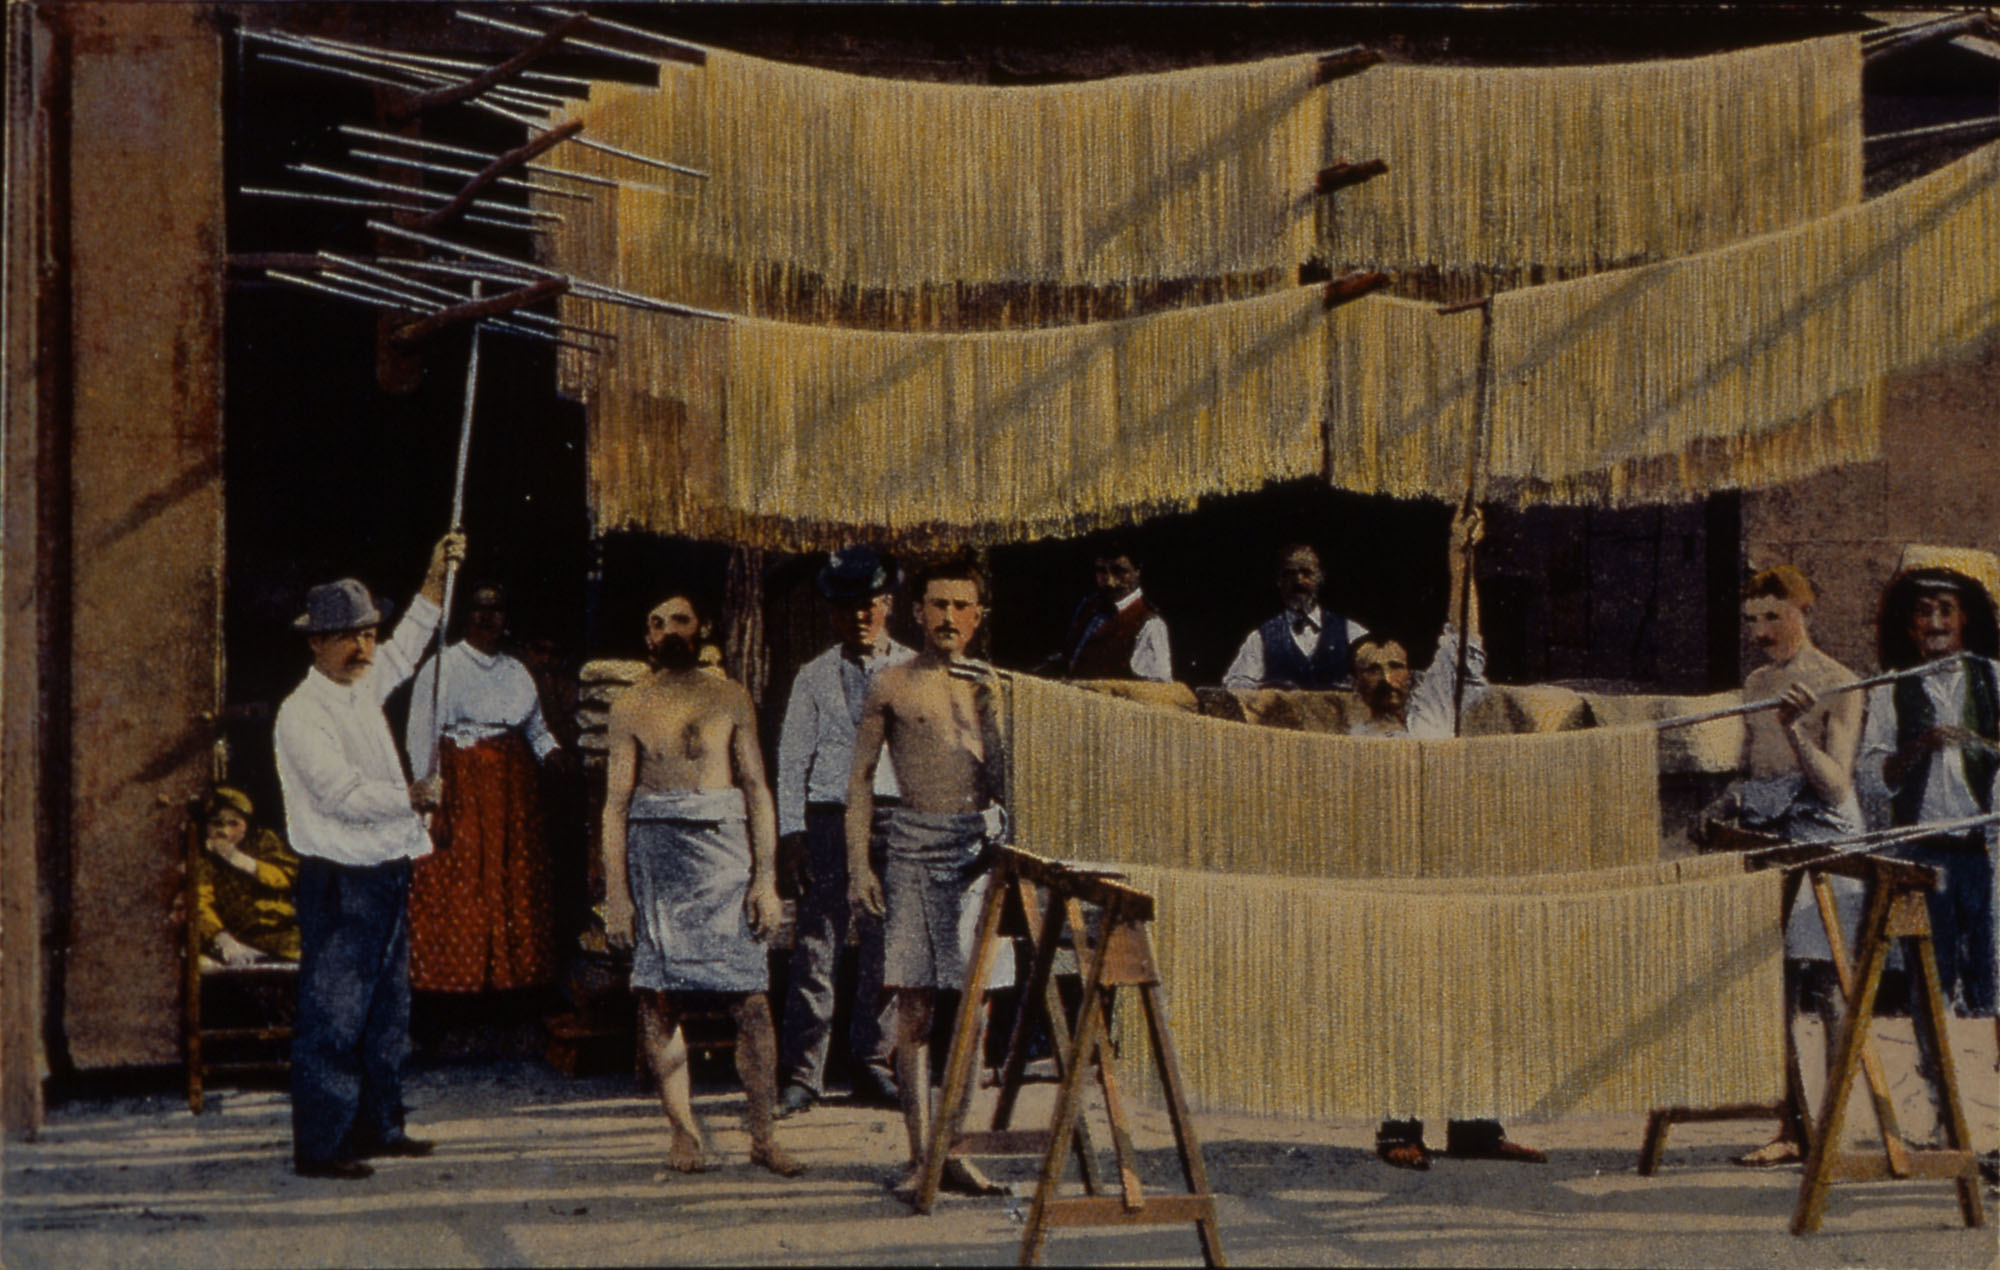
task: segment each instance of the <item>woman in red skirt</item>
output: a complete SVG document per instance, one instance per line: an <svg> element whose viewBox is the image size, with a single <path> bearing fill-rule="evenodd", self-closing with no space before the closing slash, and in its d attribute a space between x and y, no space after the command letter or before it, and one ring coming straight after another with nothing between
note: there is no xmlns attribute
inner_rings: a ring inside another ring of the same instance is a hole
<svg viewBox="0 0 2000 1270"><path fill-rule="evenodd" d="M413 686L407 738L412 771L420 776L430 770L434 753L443 782L443 802L431 825L436 851L416 864L410 894L410 983L418 991L470 993L544 986L554 978L552 877L542 818L537 764L562 753L542 717L535 683L523 663L499 651L506 624L504 594L496 585L472 590L463 640L444 649L442 688L434 686L439 658L420 667Z"/></svg>

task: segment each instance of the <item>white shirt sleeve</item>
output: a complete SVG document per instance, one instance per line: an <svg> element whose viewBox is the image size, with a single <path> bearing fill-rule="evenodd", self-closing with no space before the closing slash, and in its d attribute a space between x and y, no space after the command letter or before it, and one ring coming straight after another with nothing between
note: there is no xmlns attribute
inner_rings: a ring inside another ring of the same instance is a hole
<svg viewBox="0 0 2000 1270"><path fill-rule="evenodd" d="M1147 620L1138 633L1130 663L1131 672L1139 679L1166 682L1172 679L1172 667L1167 628L1162 618L1156 615Z"/></svg>
<svg viewBox="0 0 2000 1270"><path fill-rule="evenodd" d="M1892 685L1878 685L1868 692L1864 725L1855 766L1856 792L1864 802L1886 803L1894 792L1888 787L1883 770L1885 761L1894 753L1896 746L1895 710Z"/></svg>
<svg viewBox="0 0 2000 1270"><path fill-rule="evenodd" d="M778 753L776 798L779 835L805 830L806 788L809 762L817 732L817 705L811 691L810 661L795 676L781 726Z"/></svg>
<svg viewBox="0 0 2000 1270"><path fill-rule="evenodd" d="M523 725L524 735L538 761L546 761L551 754L559 748L559 743L549 728L543 715L538 691L533 686L532 676L522 667L520 673L528 678L530 693L530 707Z"/></svg>
<svg viewBox="0 0 2000 1270"><path fill-rule="evenodd" d="M1454 735L1454 687L1457 681L1458 638L1454 629L1448 623L1443 630L1432 663L1422 674L1412 692L1405 711L1407 730L1411 736L1435 739ZM1482 641L1475 639L1469 642L1466 655L1466 676L1463 706L1468 708L1481 697L1488 687L1484 674L1485 660Z"/></svg>
<svg viewBox="0 0 2000 1270"><path fill-rule="evenodd" d="M335 721L322 709L309 705L302 708L281 710L275 728L275 742L287 799L297 790L320 816L354 825L394 824L412 816L408 787L400 781L366 780L342 743Z"/></svg>
<svg viewBox="0 0 2000 1270"><path fill-rule="evenodd" d="M1225 672L1222 681L1224 687L1239 689L1256 688L1261 684L1265 676L1261 629L1253 628L1245 639L1234 660Z"/></svg>
<svg viewBox="0 0 2000 1270"><path fill-rule="evenodd" d="M433 774L434 747L438 736L438 722L433 713L434 682L437 676L438 658L432 657L425 660L414 676L406 724L405 741L411 771L418 780Z"/></svg>
<svg viewBox="0 0 2000 1270"><path fill-rule="evenodd" d="M420 593L412 598L409 607L390 640L378 646L375 662L368 681L378 701L384 700L413 673L437 624L440 614L439 606Z"/></svg>

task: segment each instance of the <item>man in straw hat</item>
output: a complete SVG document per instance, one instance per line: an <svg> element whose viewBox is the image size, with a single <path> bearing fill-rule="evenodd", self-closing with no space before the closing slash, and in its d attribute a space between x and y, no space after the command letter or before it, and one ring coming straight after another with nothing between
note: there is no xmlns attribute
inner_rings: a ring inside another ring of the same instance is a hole
<svg viewBox="0 0 2000 1270"><path fill-rule="evenodd" d="M606 889L605 930L613 945L634 948L630 984L638 995L642 1048L656 1078L669 1130L668 1167L691 1174L711 1167L692 1108L683 1017L696 994L714 994L726 1001L736 1029L736 1064L745 1089L752 1162L784 1177L797 1176L805 1167L776 1144L773 1127L776 1098L775 1041L767 997L768 962L765 944L782 921L775 881L775 823L750 696L740 684L700 668L702 613L687 592L672 593L648 615L647 651L656 671L616 698L607 725L607 773L601 844Z"/></svg>
<svg viewBox="0 0 2000 1270"><path fill-rule="evenodd" d="M1996 670L1996 591L2000 591L2000 560L1984 551L1912 545L1904 550L1898 570L1884 592L1878 620L1878 649L1883 668L1893 670L1953 657L1959 663L1926 676L1907 678L1870 690L1859 771L1886 794L1892 825L1915 825L1975 816L1995 810L1996 779L2000 779L2000 670ZM1942 885L1928 897L1943 992L1967 1016L1995 1015L1995 837L1990 826L1964 834L1933 837L1896 850L1901 857L1939 869Z"/></svg>
<svg viewBox="0 0 2000 1270"><path fill-rule="evenodd" d="M377 632L391 608L352 577L312 588L294 628L306 636L313 666L277 713L274 743L291 844L301 861L294 895L303 948L291 1066L294 1167L300 1176L354 1180L371 1175L366 1156L427 1156L432 1144L406 1135L399 1071L409 1049L408 926L405 912L413 861L432 849L421 813L436 807L439 793L435 779L408 782L382 709L382 701L411 674L437 623L447 568L464 555L464 535L451 532L435 545L422 587L389 642L377 644Z"/></svg>
<svg viewBox="0 0 2000 1270"><path fill-rule="evenodd" d="M803 874L783 1018L780 1115L791 1115L810 1108L824 1093L824 1074L835 1009L836 972L850 923L844 820L855 736L868 690L880 670L909 660L915 653L887 634L894 579L889 565L867 546L850 546L832 554L816 577L840 642L801 666L793 682L780 734L776 796L781 859L800 860ZM881 926L866 918L859 923L860 963L849 1034L856 1098L871 1102L894 1097L882 1019L878 1017L882 970ZM873 788L878 815L896 802L898 792L891 763L878 767Z"/></svg>

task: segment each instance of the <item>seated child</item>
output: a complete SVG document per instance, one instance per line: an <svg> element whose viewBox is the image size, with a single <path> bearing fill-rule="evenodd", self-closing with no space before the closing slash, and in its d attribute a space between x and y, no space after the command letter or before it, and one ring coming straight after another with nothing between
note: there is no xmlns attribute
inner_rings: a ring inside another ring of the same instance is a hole
<svg viewBox="0 0 2000 1270"><path fill-rule="evenodd" d="M271 960L298 961L302 946L291 892L301 863L272 829L253 826L253 804L242 791L217 785L205 805L206 834L203 855L195 862L198 901L197 924L205 951L228 967L243 967Z"/></svg>

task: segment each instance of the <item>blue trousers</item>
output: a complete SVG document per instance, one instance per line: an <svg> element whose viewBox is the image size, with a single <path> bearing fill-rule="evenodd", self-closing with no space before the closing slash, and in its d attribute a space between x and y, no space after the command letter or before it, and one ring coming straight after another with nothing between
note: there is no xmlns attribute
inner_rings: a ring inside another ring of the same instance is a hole
<svg viewBox="0 0 2000 1270"><path fill-rule="evenodd" d="M836 972L852 919L859 922L860 964L849 1032L850 1049L856 1068L868 1067L884 1087L893 1087L893 1072L887 1052L893 1025L882 1009L883 948L881 920L866 916L851 918L843 807L816 803L806 808L806 886L799 900L782 1022L779 1074L782 1083L798 1083L821 1095L835 1009Z"/></svg>
<svg viewBox="0 0 2000 1270"><path fill-rule="evenodd" d="M303 859L295 887L295 903L303 944L291 1064L292 1123L295 1161L315 1164L339 1157L350 1140L382 1142L395 1138L402 1130L401 1066L410 1052L407 903L411 873L409 860L356 868L309 856Z"/></svg>
<svg viewBox="0 0 2000 1270"><path fill-rule="evenodd" d="M1995 862L1983 832L1964 837L1928 839L1895 849L1895 856L1939 870L1940 885L1927 896L1942 990L1946 1005L1969 1017L1992 1017L1996 1011L1996 957Z"/></svg>

